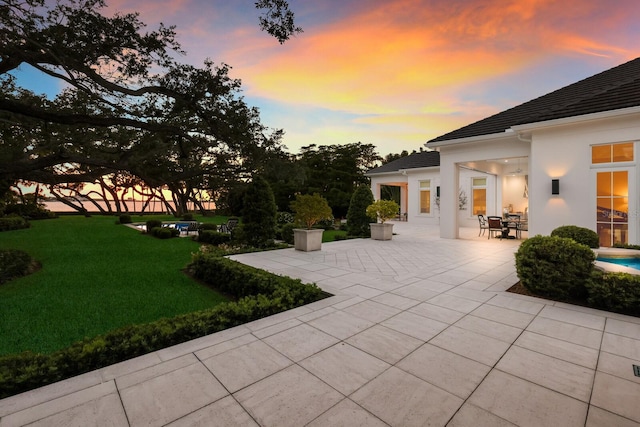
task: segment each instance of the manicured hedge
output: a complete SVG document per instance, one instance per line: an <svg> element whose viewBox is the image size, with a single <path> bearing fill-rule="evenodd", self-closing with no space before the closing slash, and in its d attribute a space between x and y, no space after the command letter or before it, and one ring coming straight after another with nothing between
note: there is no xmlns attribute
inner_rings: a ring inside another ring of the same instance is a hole
<svg viewBox="0 0 640 427"><path fill-rule="evenodd" d="M180 232L180 230L176 228L162 227L155 227L151 229L151 235L152 235L157 238L162 239L168 239L170 238L179 236Z"/></svg>
<svg viewBox="0 0 640 427"><path fill-rule="evenodd" d="M640 276L625 273L603 272L595 270L592 275L591 280L586 283L588 295L588 302L590 306L628 315L640 316Z"/></svg>
<svg viewBox="0 0 640 427"><path fill-rule="evenodd" d="M236 301L219 305L211 309L187 314L146 324L127 326L94 338L88 338L63 349L50 354L25 353L0 357L0 398L6 397L157 350L293 308L321 299L326 296L317 286L304 284L299 280L279 276L246 266L231 260L208 253L195 256L190 268L195 276L220 290L240 298Z"/></svg>
<svg viewBox="0 0 640 427"><path fill-rule="evenodd" d="M0 218L0 231L7 231L28 228L30 227L30 223L22 217L14 216L4 217Z"/></svg>
<svg viewBox="0 0 640 427"><path fill-rule="evenodd" d="M202 243L206 243L214 245L217 245L229 243L231 240L231 235L228 233L221 233L214 230L207 230L201 229L198 235L197 240Z"/></svg>

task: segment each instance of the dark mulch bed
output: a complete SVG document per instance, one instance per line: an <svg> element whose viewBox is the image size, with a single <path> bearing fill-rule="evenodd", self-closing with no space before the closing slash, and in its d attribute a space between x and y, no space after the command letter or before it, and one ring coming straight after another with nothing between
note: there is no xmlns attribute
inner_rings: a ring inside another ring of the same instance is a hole
<svg viewBox="0 0 640 427"><path fill-rule="evenodd" d="M524 295L535 297L539 297L538 296L532 293L525 288L521 283L522 282L518 282L512 286L508 289L505 291L509 292Z"/></svg>

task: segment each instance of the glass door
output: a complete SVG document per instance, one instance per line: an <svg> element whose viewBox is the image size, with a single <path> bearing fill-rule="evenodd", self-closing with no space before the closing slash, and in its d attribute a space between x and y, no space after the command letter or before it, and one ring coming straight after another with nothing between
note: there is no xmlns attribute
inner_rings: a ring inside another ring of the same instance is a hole
<svg viewBox="0 0 640 427"><path fill-rule="evenodd" d="M616 171L607 171L597 172L596 178L597 184L596 192L597 198L596 218L597 226L597 232L600 238L600 245L604 247L610 247L616 243L629 243L629 172L626 170L618 170Z"/></svg>

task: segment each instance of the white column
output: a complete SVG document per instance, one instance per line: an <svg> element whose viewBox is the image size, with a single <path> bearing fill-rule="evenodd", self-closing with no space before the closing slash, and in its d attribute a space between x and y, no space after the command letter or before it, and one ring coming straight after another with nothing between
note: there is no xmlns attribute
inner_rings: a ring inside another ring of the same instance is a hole
<svg viewBox="0 0 640 427"><path fill-rule="evenodd" d="M458 222L458 200L459 178L459 169L456 163L450 161L446 161L446 157L441 154L440 177L441 175L440 192L440 238L457 239L459 235Z"/></svg>

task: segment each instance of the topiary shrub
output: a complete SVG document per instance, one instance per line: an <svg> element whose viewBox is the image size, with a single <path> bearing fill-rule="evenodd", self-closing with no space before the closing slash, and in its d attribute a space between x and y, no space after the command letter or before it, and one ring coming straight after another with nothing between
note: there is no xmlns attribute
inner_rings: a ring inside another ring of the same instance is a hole
<svg viewBox="0 0 640 427"><path fill-rule="evenodd" d="M185 213L181 218L182 221L193 221L194 219L194 217L192 213Z"/></svg>
<svg viewBox="0 0 640 427"><path fill-rule="evenodd" d="M640 276L623 273L603 272L595 269L591 276L591 280L587 283L588 299L589 306L629 315L640 316Z"/></svg>
<svg viewBox="0 0 640 427"><path fill-rule="evenodd" d="M22 250L7 249L5 250L0 250L0 284L4 283L16 277L23 276L28 273L32 263L32 259L30 255Z"/></svg>
<svg viewBox="0 0 640 427"><path fill-rule="evenodd" d="M369 186L362 183L355 191L352 196L347 214L347 225L349 234L355 236L370 237L370 223L375 221L375 219L370 217L366 212L367 207L374 202L374 198Z"/></svg>
<svg viewBox="0 0 640 427"><path fill-rule="evenodd" d="M259 248L273 246L276 233L276 218L277 208L271 188L266 180L259 176L255 176L247 189L244 199L243 210L243 230L241 240L247 244Z"/></svg>
<svg viewBox="0 0 640 427"><path fill-rule="evenodd" d="M590 229L573 225L564 225L566 226L561 226L555 229L551 232L551 236L570 238L579 243L586 245L591 248L596 248L600 247L598 234L594 231Z"/></svg>
<svg viewBox="0 0 640 427"><path fill-rule="evenodd" d="M119 224L128 224L132 223L132 220L131 215L127 214L121 214L119 217Z"/></svg>
<svg viewBox="0 0 640 427"><path fill-rule="evenodd" d="M147 220L146 223L146 227L147 233L151 233L151 230L158 227L162 227L162 222L163 221L154 219L152 220Z"/></svg>
<svg viewBox="0 0 640 427"><path fill-rule="evenodd" d="M197 238L198 242L211 244L217 246L217 245L229 243L231 240L231 235L227 233L221 233L214 230L201 230Z"/></svg>
<svg viewBox="0 0 640 427"><path fill-rule="evenodd" d="M520 246L515 256L517 274L523 286L534 294L560 300L581 299L586 298L586 284L594 268L595 253L585 245L578 243L571 239L554 236L542 236L538 235L524 241Z"/></svg>
<svg viewBox="0 0 640 427"><path fill-rule="evenodd" d="M282 225L280 233L281 237L281 238L285 243L289 244L293 244L294 242L294 231L293 231L296 227L294 223L288 223L283 225Z"/></svg>

